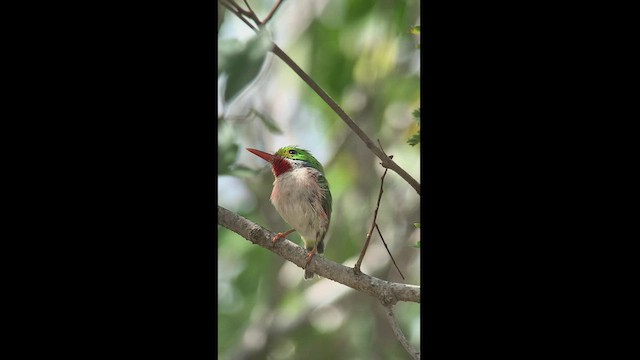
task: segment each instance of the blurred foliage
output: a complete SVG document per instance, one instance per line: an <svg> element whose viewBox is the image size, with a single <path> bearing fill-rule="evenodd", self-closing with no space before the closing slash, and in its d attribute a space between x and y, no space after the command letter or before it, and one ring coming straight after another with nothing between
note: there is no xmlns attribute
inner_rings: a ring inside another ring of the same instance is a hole
<svg viewBox="0 0 640 360"><path fill-rule="evenodd" d="M411 136L407 142L409 145L414 146L420 142L420 133L419 129L416 133ZM412 114L413 116L416 120L419 125L420 121L420 108L417 108Z"/></svg>
<svg viewBox="0 0 640 360"><path fill-rule="evenodd" d="M412 34L416 35L420 35L420 26L414 26L408 31ZM416 47L417 48L419 49L420 48L420 44L417 44Z"/></svg>
<svg viewBox="0 0 640 360"><path fill-rule="evenodd" d="M266 162L243 149L250 147L272 152L284 145L297 144L311 151L325 168L333 199L333 210L324 257L353 267L361 250L373 217L383 169L374 155L329 107L282 61L265 50L264 39L269 37L277 44L335 100L373 140L379 139L386 153L420 182L420 154L406 143L420 128L412 113L420 107L420 78L418 38L407 31L420 23L420 1L327 0L314 2L285 1L262 34L258 36L227 10L219 28L219 61L218 162L218 198L219 204L275 232L289 230L270 202L273 176ZM410 359L395 337L377 300L326 279L302 280L304 271L220 226L218 232L218 354L221 359ZM415 226L420 217L420 198L408 184L393 172L389 172L385 180L377 223L406 280L400 278L377 234L373 236L362 266L363 272L386 280L414 284L420 283L420 229ZM420 347L420 306L414 303L398 303L395 313L406 336L414 347ZM248 1L261 19L276 1ZM299 235L295 232L287 238L301 245Z"/></svg>
<svg viewBox="0 0 640 360"><path fill-rule="evenodd" d="M226 86L224 92L224 98L227 102L256 78L264 62L267 53L270 49L271 42L266 31L262 31L244 44L234 39L219 42L218 47L218 75L226 74L227 78Z"/></svg>

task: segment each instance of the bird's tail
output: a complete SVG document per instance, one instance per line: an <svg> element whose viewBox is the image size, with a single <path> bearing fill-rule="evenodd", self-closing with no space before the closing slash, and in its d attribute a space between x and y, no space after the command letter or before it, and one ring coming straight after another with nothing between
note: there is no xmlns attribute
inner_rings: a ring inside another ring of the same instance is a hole
<svg viewBox="0 0 640 360"><path fill-rule="evenodd" d="M324 244L323 240L320 240L317 244L317 254L323 254L324 252ZM314 275L314 273L309 270L305 269L304 276L304 280L309 280L313 279ZM312 251L314 247L306 247L307 252L308 251Z"/></svg>
<svg viewBox="0 0 640 360"><path fill-rule="evenodd" d="M304 278L305 280L309 280L313 278L314 277L314 273L308 270L305 270L304 274Z"/></svg>

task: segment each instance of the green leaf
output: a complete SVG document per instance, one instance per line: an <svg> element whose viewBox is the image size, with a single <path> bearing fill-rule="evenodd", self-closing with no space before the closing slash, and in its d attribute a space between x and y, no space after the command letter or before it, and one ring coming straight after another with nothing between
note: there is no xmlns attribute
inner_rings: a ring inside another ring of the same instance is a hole
<svg viewBox="0 0 640 360"><path fill-rule="evenodd" d="M407 141L408 144L412 146L414 146L419 143L420 143L420 131L418 131L418 132L410 137Z"/></svg>
<svg viewBox="0 0 640 360"><path fill-rule="evenodd" d="M229 65L233 58L237 56L241 53L244 47L238 40L234 39L228 39L219 41L218 46L218 76L226 72L230 65Z"/></svg>
<svg viewBox="0 0 640 360"><path fill-rule="evenodd" d="M416 241L418 242L414 245L411 246L415 248L419 248L421 247L421 243L420 241Z"/></svg>
<svg viewBox="0 0 640 360"><path fill-rule="evenodd" d="M224 98L226 102L234 98L237 94L251 83L259 73L266 58L266 54L272 48L272 43L266 31L262 31L244 44L242 44L236 40L232 40L220 41L218 49L218 74L227 73L226 85L224 91Z"/></svg>
<svg viewBox="0 0 640 360"><path fill-rule="evenodd" d="M259 112L253 108L251 108L250 113L254 115L260 119L271 133L278 134L282 134L282 132L271 117L265 114Z"/></svg>
<svg viewBox="0 0 640 360"><path fill-rule="evenodd" d="M420 223L415 223L413 224L416 228L420 228Z"/></svg>
<svg viewBox="0 0 640 360"><path fill-rule="evenodd" d="M407 141L408 145L414 146L420 142L420 130L417 131L417 132L410 137ZM416 108L412 113L413 116L416 121L420 124L420 108Z"/></svg>
<svg viewBox="0 0 640 360"><path fill-rule="evenodd" d="M418 25L409 29L409 33L415 35L420 35L420 26ZM420 49L420 43L416 44L416 48L419 49Z"/></svg>

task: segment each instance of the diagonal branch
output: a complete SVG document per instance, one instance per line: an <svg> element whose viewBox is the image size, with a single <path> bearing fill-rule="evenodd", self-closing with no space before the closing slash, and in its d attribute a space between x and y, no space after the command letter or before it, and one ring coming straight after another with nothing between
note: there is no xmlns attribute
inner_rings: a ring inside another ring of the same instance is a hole
<svg viewBox="0 0 640 360"><path fill-rule="evenodd" d="M407 340L403 333L395 316L393 312L392 305L386 304L388 305L383 304L385 310L384 312L388 320L395 335L398 340L409 354L411 355L413 359L418 360L420 359L420 352L416 351Z"/></svg>
<svg viewBox="0 0 640 360"><path fill-rule="evenodd" d="M388 254L389 254L394 265L398 271L402 279L405 280L405 279L397 264L395 260L391 254L390 250L381 232L377 223L376 222L375 227L386 249Z"/></svg>
<svg viewBox="0 0 640 360"><path fill-rule="evenodd" d="M420 187L420 183L418 182L402 168L384 153L342 109L312 78L308 75L281 49L274 43L271 51L280 58L310 86L358 136L365 144L382 162L383 167L393 170L412 186L419 195L421 194Z"/></svg>
<svg viewBox="0 0 640 360"><path fill-rule="evenodd" d="M398 301L403 301L420 303L420 286L389 282L364 274L355 274L353 269L316 255L306 268L321 276L375 297L384 304L394 304ZM275 234L255 223L218 205L218 224L235 232L246 239L272 252L302 268L306 265L306 251L301 247L286 239L281 240L273 246L271 240Z"/></svg>

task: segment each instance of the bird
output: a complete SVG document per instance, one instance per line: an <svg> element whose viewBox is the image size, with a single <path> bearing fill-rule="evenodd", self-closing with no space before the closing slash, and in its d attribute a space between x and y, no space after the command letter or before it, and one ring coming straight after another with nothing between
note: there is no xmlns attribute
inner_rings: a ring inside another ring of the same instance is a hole
<svg viewBox="0 0 640 360"><path fill-rule="evenodd" d="M307 252L304 276L305 281L314 278L314 273L307 269L307 267L315 253L324 254L325 238L330 223L332 207L332 198L327 179L322 165L310 152L295 145L288 145L279 149L273 154L251 148L246 149L269 163L274 176L273 189L269 199L281 217L292 229L282 233L277 233L272 240L273 244L295 231L300 234Z"/></svg>

